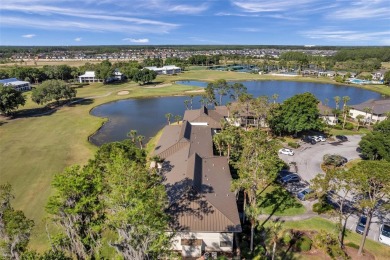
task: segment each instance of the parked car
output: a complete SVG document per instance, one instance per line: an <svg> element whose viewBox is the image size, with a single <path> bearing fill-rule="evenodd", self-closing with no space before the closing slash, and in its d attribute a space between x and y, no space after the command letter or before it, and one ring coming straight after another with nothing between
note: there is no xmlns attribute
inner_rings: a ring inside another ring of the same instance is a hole
<svg viewBox="0 0 390 260"><path fill-rule="evenodd" d="M301 191L297 194L298 199L302 200L303 201L307 199L307 195L313 193L314 191L312 189L308 188L306 189L305 189Z"/></svg>
<svg viewBox="0 0 390 260"><path fill-rule="evenodd" d="M325 142L326 140L326 138L324 136L321 135L317 136L317 137L316 141L319 142Z"/></svg>
<svg viewBox="0 0 390 260"><path fill-rule="evenodd" d="M342 135L336 135L336 139L337 139L344 142L349 140L348 139L346 136Z"/></svg>
<svg viewBox="0 0 390 260"><path fill-rule="evenodd" d="M382 224L380 228L379 241L380 242L387 245L390 245L390 225L386 224Z"/></svg>
<svg viewBox="0 0 390 260"><path fill-rule="evenodd" d="M308 136L304 136L301 140L304 142L309 143L313 145L317 143L316 142L313 138L314 137Z"/></svg>
<svg viewBox="0 0 390 260"><path fill-rule="evenodd" d="M357 224L355 231L359 234L363 235L367 220L367 217L363 215L361 215Z"/></svg>
<svg viewBox="0 0 390 260"><path fill-rule="evenodd" d="M298 174L293 173L291 174L290 174L282 178L281 178L280 182L283 184L293 183L296 182L300 182L301 180L301 179Z"/></svg>
<svg viewBox="0 0 390 260"><path fill-rule="evenodd" d="M290 149L286 148L283 148L279 150L279 153L287 155L292 156L294 155L294 151Z"/></svg>

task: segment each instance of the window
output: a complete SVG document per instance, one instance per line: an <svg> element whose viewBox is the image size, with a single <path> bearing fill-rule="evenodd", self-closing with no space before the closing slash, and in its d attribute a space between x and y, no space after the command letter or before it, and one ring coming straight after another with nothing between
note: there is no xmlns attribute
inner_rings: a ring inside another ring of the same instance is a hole
<svg viewBox="0 0 390 260"><path fill-rule="evenodd" d="M232 247L232 242L230 241L220 241L220 247Z"/></svg>

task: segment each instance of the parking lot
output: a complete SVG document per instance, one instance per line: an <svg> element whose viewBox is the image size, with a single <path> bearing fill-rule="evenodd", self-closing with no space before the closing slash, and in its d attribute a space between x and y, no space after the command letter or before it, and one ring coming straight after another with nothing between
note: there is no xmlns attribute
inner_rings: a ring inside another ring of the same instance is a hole
<svg viewBox="0 0 390 260"><path fill-rule="evenodd" d="M294 155L292 156L282 154L278 154L286 163L290 165L290 172L296 172L301 177L302 181L298 183L292 183L285 186L291 193L295 195L300 191L309 186L311 180L318 174L324 174L321 168L321 164L323 161L323 156L326 154L338 154L348 159L348 161L355 159L360 158L359 153L357 150L358 144L361 140L361 136L357 135L355 136L348 136L348 141L331 141L319 142L313 145L309 143L300 142L301 146L297 149L294 149ZM387 222L386 216L377 216L373 218L368 235L368 237L373 240L378 241L379 232L380 226L383 221ZM352 215L347 222L347 227L354 232L360 215ZM289 174L285 172L281 175Z"/></svg>

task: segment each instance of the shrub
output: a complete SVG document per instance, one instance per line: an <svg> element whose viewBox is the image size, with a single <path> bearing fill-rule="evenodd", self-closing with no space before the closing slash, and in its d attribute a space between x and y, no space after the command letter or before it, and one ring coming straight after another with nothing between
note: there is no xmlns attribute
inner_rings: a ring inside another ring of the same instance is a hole
<svg viewBox="0 0 390 260"><path fill-rule="evenodd" d="M356 244L352 242L349 242L345 244L347 246L355 249L359 249L359 245Z"/></svg>
<svg viewBox="0 0 390 260"><path fill-rule="evenodd" d="M294 142L288 142L288 146L295 149L299 148L300 146L298 143Z"/></svg>
<svg viewBox="0 0 390 260"><path fill-rule="evenodd" d="M325 154L323 157L323 161L325 165L329 165L337 167L341 166L347 162L347 159L344 157L340 155L334 154Z"/></svg>
<svg viewBox="0 0 390 260"><path fill-rule="evenodd" d="M348 122L346 122L345 127L345 129L349 130L353 130L354 129L354 125L352 123Z"/></svg>
<svg viewBox="0 0 390 260"><path fill-rule="evenodd" d="M314 238L314 245L319 248L324 250L332 259L348 259L348 257L343 250L339 247L338 242L336 236L323 230L321 230Z"/></svg>
<svg viewBox="0 0 390 260"><path fill-rule="evenodd" d="M282 240L284 245L288 246L289 245L292 243L293 235L291 232L292 231L286 231L283 235Z"/></svg>
<svg viewBox="0 0 390 260"><path fill-rule="evenodd" d="M312 240L307 236L303 236L297 241L296 248L301 252L305 252L310 250L312 245Z"/></svg>
<svg viewBox="0 0 390 260"><path fill-rule="evenodd" d="M314 203L312 208L313 212L315 212L319 214L322 214L329 211L333 209L331 205L330 205L324 201L319 201L321 202Z"/></svg>

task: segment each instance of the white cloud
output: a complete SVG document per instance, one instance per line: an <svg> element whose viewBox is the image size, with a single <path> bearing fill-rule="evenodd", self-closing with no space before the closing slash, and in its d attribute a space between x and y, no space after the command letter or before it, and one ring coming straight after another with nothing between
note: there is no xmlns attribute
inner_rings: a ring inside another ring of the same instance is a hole
<svg viewBox="0 0 390 260"><path fill-rule="evenodd" d="M208 9L208 5L207 4L203 4L199 6L180 5L172 6L168 8L168 11L173 12L181 13L186 14L197 14L202 12Z"/></svg>
<svg viewBox="0 0 390 260"><path fill-rule="evenodd" d="M79 42L83 39L80 37L78 37L74 39L74 41Z"/></svg>
<svg viewBox="0 0 390 260"><path fill-rule="evenodd" d="M126 38L122 40L127 41L134 43L149 43L149 39L145 38L141 39L127 38Z"/></svg>
<svg viewBox="0 0 390 260"><path fill-rule="evenodd" d="M36 36L35 34L25 34L27 35L22 35L22 37L27 38L32 38Z"/></svg>
<svg viewBox="0 0 390 260"><path fill-rule="evenodd" d="M364 42L368 43L369 42L382 42L384 37L390 37L390 30L386 31L368 32L350 30L346 30L335 28L321 28L319 29L306 31L299 33L308 38L315 39L321 39L330 41L335 42L348 42L355 43L357 42L362 44Z"/></svg>
<svg viewBox="0 0 390 260"><path fill-rule="evenodd" d="M313 0L283 0L263 1L259 1L251 0L243 1L241 0L237 1L235 0L231 3L243 10L241 11L248 12L274 12L287 10L293 7L296 8L300 5L304 5L313 2Z"/></svg>
<svg viewBox="0 0 390 260"><path fill-rule="evenodd" d="M346 5L342 6L334 12L327 15L327 18L332 19L337 19L344 20L351 19L349 20L358 19L373 19L377 18L390 19L390 4L389 0L377 0L375 1L352 1L350 5Z"/></svg>

